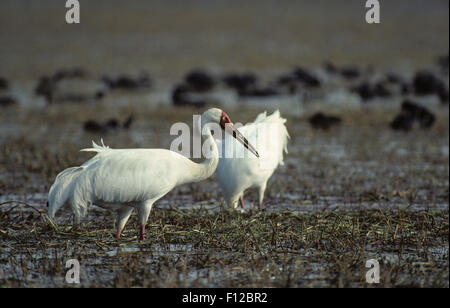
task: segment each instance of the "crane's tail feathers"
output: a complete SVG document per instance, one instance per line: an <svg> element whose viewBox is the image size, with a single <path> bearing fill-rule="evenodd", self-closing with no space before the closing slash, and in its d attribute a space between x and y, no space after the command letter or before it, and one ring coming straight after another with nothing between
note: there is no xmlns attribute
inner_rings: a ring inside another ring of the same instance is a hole
<svg viewBox="0 0 450 308"><path fill-rule="evenodd" d="M278 139L280 143L279 152L279 163L280 165L284 165L283 156L283 152L287 154L288 152L287 144L290 137L285 124L287 121L286 119L281 117L279 110L274 111L270 116L266 116L266 112L259 114L256 120L261 117L264 116L264 117L263 121L267 123L274 123L277 125L278 129L278 136L277 141Z"/></svg>
<svg viewBox="0 0 450 308"><path fill-rule="evenodd" d="M72 167L64 170L58 174L53 185L51 186L48 197L48 214L50 218L54 218L56 211L64 205L68 200L70 196L73 192L74 184L75 186L74 180L83 168L84 167Z"/></svg>
<svg viewBox="0 0 450 308"><path fill-rule="evenodd" d="M288 141L290 138L286 125L285 126L286 119L280 117L281 122L280 123L279 127L280 131L280 139L282 146L282 150L280 150L280 156L279 163L282 165L284 165L283 154L283 150L287 155L288 151L288 146L287 148Z"/></svg>
<svg viewBox="0 0 450 308"><path fill-rule="evenodd" d="M267 117L267 111L263 111L265 112L260 113L256 118L254 122L256 124L261 123L265 121Z"/></svg>
<svg viewBox="0 0 450 308"><path fill-rule="evenodd" d="M92 143L93 148L89 148L81 149L80 151L97 152L97 153L105 151L110 149L110 147L105 145L103 141L103 139L101 139L101 145L97 145L93 140Z"/></svg>

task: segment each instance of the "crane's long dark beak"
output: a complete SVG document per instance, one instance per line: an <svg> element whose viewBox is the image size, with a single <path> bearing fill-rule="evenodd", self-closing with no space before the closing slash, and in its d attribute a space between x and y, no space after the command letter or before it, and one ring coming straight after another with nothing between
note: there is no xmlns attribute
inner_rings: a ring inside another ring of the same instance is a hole
<svg viewBox="0 0 450 308"><path fill-rule="evenodd" d="M236 139L241 143L242 143L245 148L246 148L251 152L257 157L259 158L260 157L257 151L254 146L252 146L244 136L235 128L233 124L227 122L225 131L229 133Z"/></svg>

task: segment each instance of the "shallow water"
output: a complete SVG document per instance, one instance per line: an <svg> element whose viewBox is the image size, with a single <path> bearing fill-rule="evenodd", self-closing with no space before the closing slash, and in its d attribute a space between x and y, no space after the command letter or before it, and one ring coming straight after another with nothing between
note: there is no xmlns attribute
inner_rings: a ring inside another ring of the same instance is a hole
<svg viewBox="0 0 450 308"><path fill-rule="evenodd" d="M64 282L65 260L79 257L82 267L81 286L221 287L344 286L364 287L365 259L378 258L385 267L382 286L448 286L449 105L442 105L435 96L413 97L437 115L436 124L429 130L415 128L409 133L394 132L388 127L405 96L399 95L366 103L348 89L356 83L329 76L321 65L326 61L374 70L366 78L376 81L392 70L410 81L416 69L427 68L440 75L448 88L448 76L436 67L436 58L448 52L448 2L409 0L382 2L382 24L369 26L363 21L364 11L361 1L270 1L245 2L235 1L170 1L100 1L82 2L82 25L70 26L63 23L64 8L59 1L46 1L38 4L23 0L0 1L0 76L11 80L11 88L5 93L18 99L18 106L0 109L0 286L41 287L69 286ZM178 187L156 203L147 225L149 237L144 243L136 240L136 214L132 216L121 241L114 241L114 217L112 213L93 206L81 230L73 230L71 211L60 211L57 218L58 226L51 225L45 218L47 193L56 175L65 168L81 164L93 155L78 151L103 138L106 144L116 148L168 148L175 136L168 136L171 124L181 121L192 127L192 115L203 111L191 108L174 108L171 104L171 89L191 69L201 66L217 77L231 71L255 71L264 86L296 65L308 67L324 82L323 87L293 95L282 95L265 98L241 98L222 85L202 96L225 109L235 122L247 123L263 111L281 110L291 136L284 166L280 166L269 181L261 214L256 207L257 194L250 190L245 196L246 210L233 213L223 211L220 188L215 177L200 183ZM56 69L79 66L87 70L87 78L61 82L59 92L91 95L104 87L99 79L104 75L150 73L153 88L136 91L112 91L103 100L49 105L33 93L39 77L54 73ZM130 113L136 116L130 130L118 130L100 134L88 133L81 128L86 120L125 119ZM327 131L313 130L306 119L317 110L342 117L342 124Z"/></svg>

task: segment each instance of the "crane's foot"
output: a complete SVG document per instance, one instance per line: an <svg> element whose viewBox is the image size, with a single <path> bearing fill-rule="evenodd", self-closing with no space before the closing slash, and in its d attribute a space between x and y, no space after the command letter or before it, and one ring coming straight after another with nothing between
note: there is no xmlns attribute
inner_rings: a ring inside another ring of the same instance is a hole
<svg viewBox="0 0 450 308"><path fill-rule="evenodd" d="M245 205L243 197L240 197L240 202L242 210L245 210Z"/></svg>
<svg viewBox="0 0 450 308"><path fill-rule="evenodd" d="M236 206L235 211L241 213L245 213L245 210L239 207L237 207Z"/></svg>
<svg viewBox="0 0 450 308"><path fill-rule="evenodd" d="M262 203L258 203L258 207L261 212L262 210Z"/></svg>
<svg viewBox="0 0 450 308"><path fill-rule="evenodd" d="M116 239L120 239L121 235L121 230L119 229L117 229L116 236L115 235Z"/></svg>

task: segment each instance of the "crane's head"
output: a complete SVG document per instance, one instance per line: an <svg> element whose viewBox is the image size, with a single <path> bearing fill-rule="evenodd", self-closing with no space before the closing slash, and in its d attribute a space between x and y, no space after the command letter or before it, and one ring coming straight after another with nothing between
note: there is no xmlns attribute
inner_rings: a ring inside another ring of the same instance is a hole
<svg viewBox="0 0 450 308"><path fill-rule="evenodd" d="M226 132L230 134L247 148L251 152L256 156L259 157L259 155L255 148L251 145L245 137L236 129L232 123L230 118L225 112L220 109L216 108L210 108L203 113L201 117L201 130L207 123L214 123L220 125L221 129Z"/></svg>

